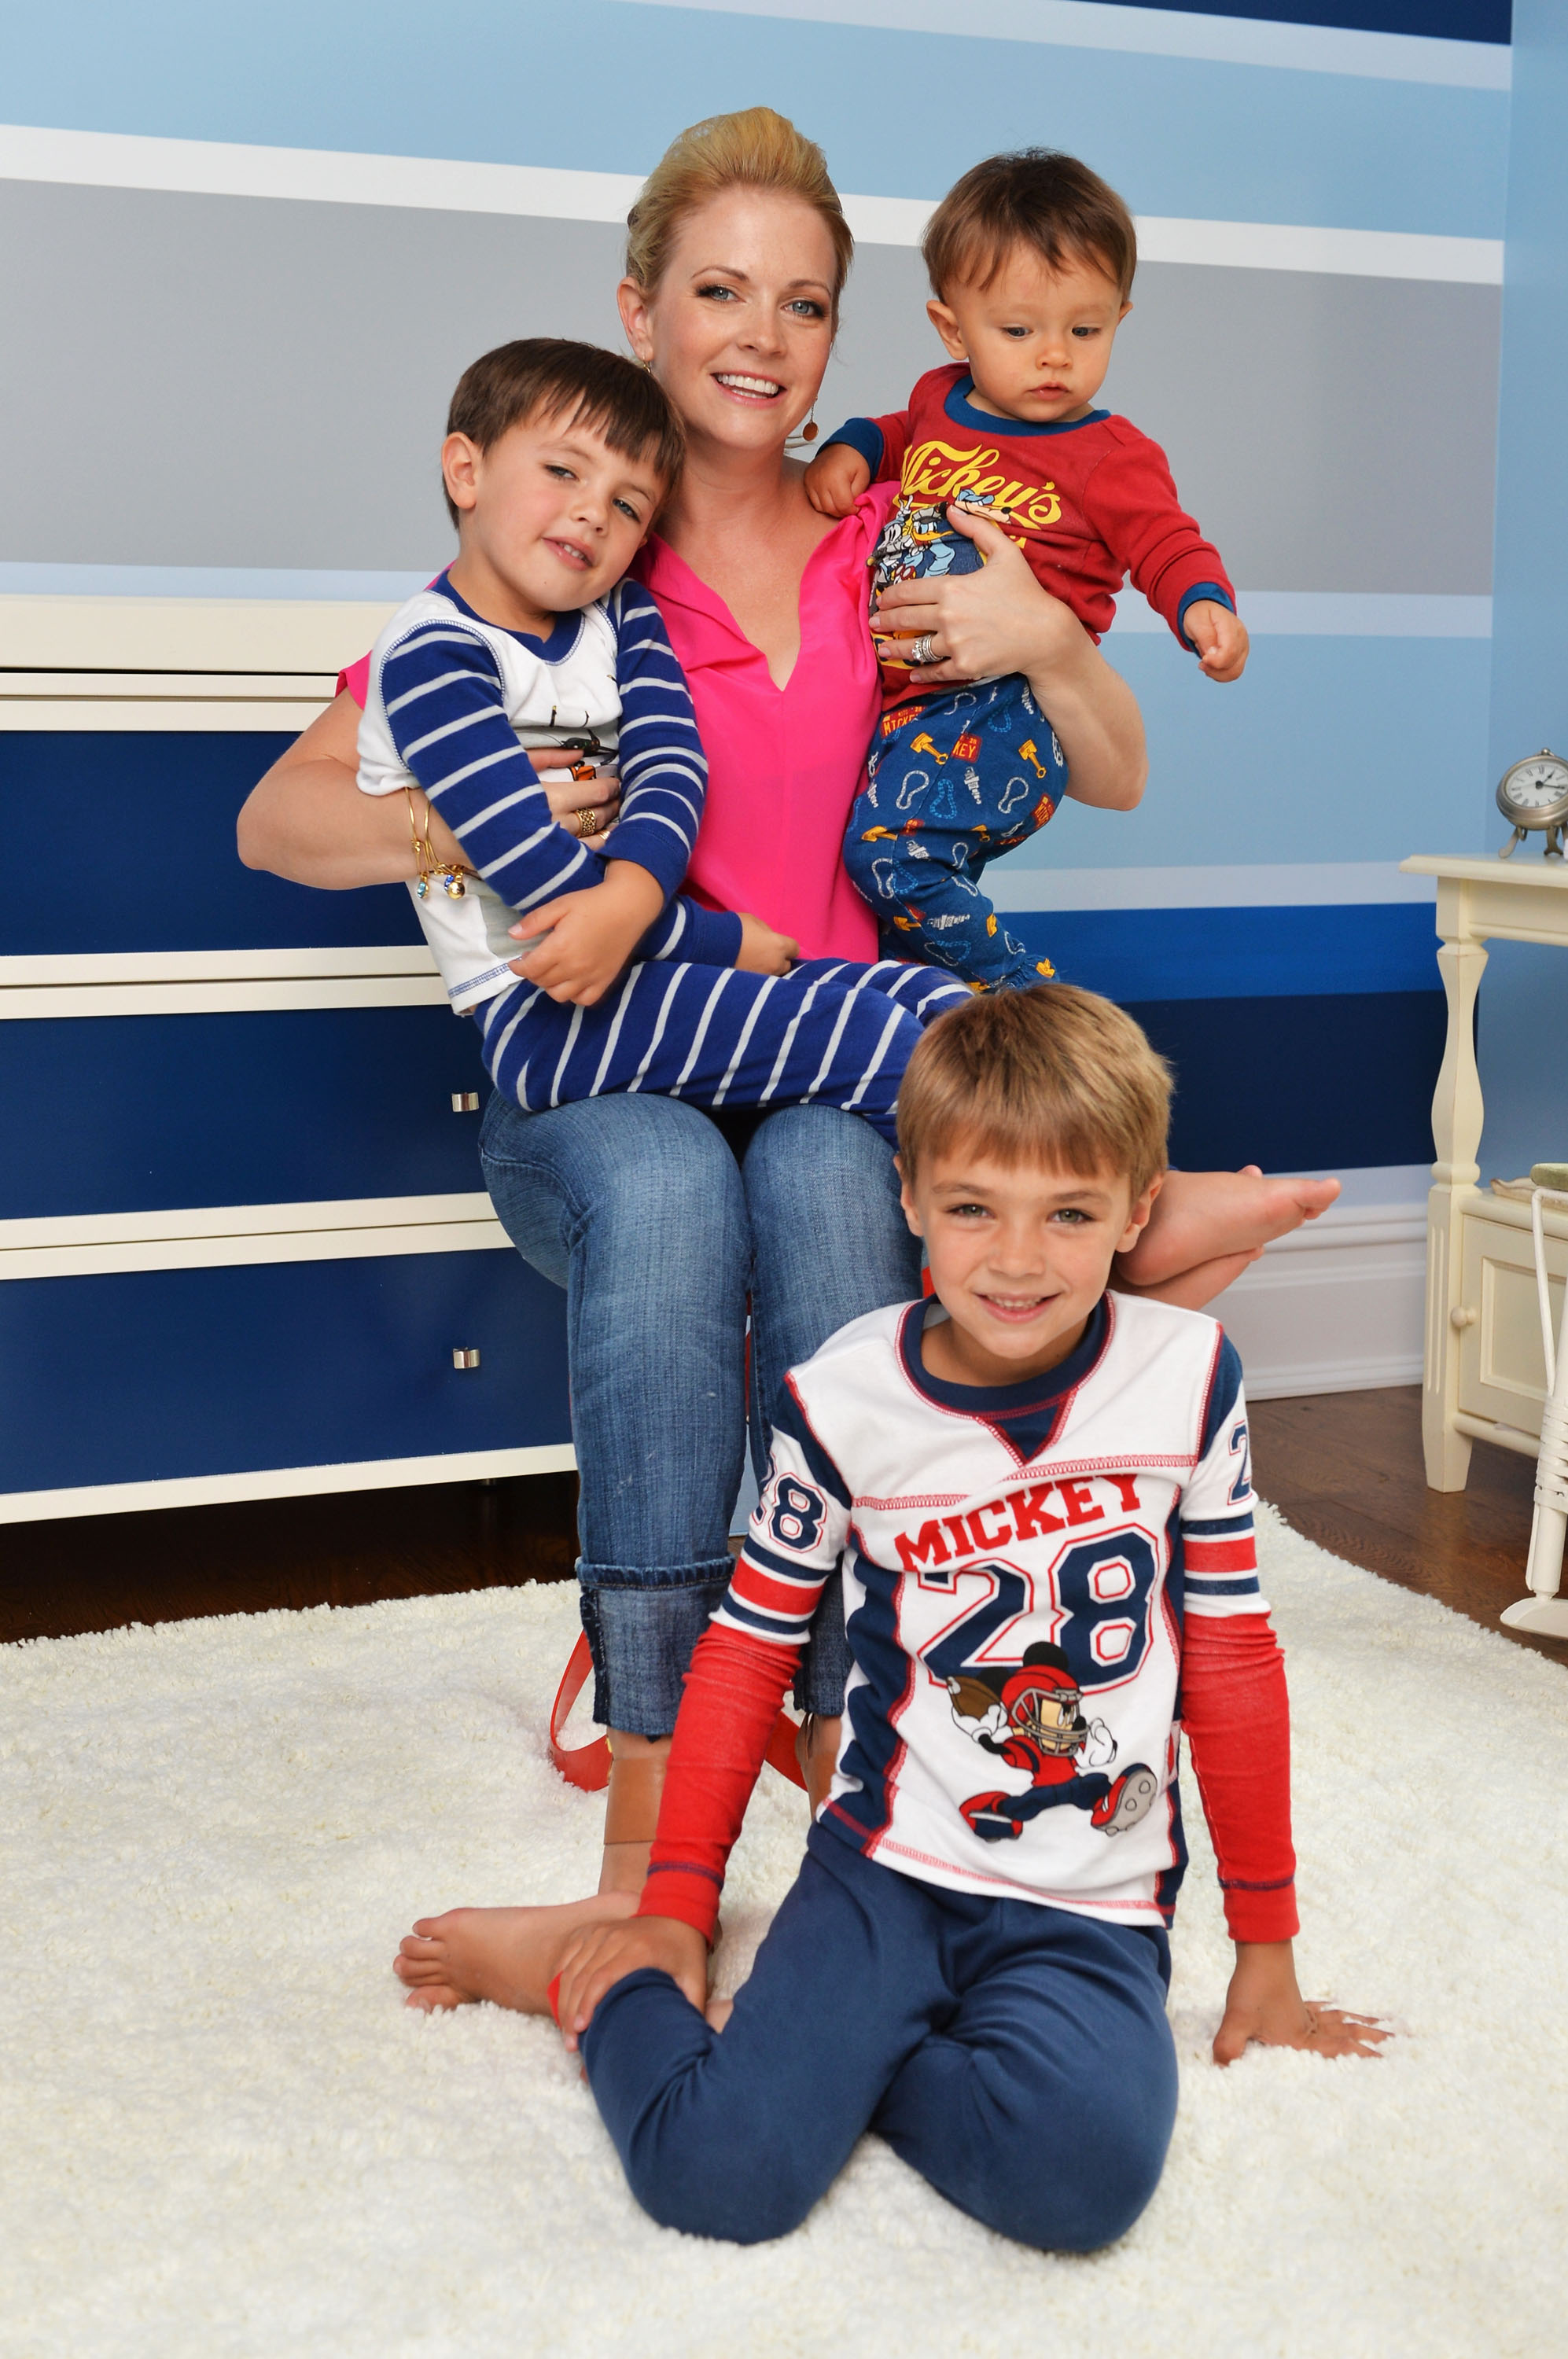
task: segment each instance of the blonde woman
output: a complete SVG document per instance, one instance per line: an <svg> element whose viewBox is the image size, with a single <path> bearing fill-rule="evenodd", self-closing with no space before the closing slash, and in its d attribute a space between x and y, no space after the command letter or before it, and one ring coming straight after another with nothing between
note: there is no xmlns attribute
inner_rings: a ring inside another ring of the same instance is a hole
<svg viewBox="0 0 1568 2359"><path fill-rule="evenodd" d="M668 1098L609 1096L529 1115L493 1094L480 1140L485 1176L498 1213L525 1258L567 1291L573 1428L581 1478L579 1576L600 1721L612 1734L601 1908L623 1909L645 1876L667 1749L691 1649L729 1582L728 1521L746 1441L741 1376L751 1306L751 1426L760 1462L782 1374L852 1318L919 1291L918 1253L901 1217L890 1148L857 1116L813 1104L724 1123ZM620 306L631 350L657 375L683 419L690 454L680 489L638 562L687 672L711 768L706 809L687 885L718 907L755 910L810 956L876 957L875 922L843 875L839 850L878 708L877 672L864 605L876 505L834 522L811 508L785 443L814 405L833 342L853 242L820 150L772 111L758 107L695 125L674 142L632 208ZM1137 702L1066 607L1045 593L1002 534L993 533L982 572L888 594L886 619L907 635L935 634L931 679L1022 671L1052 717L1080 801L1131 809L1146 777ZM407 825L354 787L356 707L345 692L260 783L241 818L241 857L305 884L344 888L412 875ZM1191 1304L1209 1299L1274 1234L1310 1216L1332 1193L1224 1174L1175 1176L1126 1278ZM537 1911L469 1911L423 1922L397 1965L421 2006L516 1993L515 1954ZM813 1718L809 1775L823 1783L835 1752L846 1658L836 1602L818 1616L796 1698ZM432 821L438 856L457 854Z"/></svg>

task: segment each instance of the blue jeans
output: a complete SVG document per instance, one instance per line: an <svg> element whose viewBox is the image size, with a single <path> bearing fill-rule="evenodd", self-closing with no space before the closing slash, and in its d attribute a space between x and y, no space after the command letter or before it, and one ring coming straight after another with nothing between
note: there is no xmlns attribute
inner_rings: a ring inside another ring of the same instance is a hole
<svg viewBox="0 0 1568 2359"><path fill-rule="evenodd" d="M1038 2248L1089 2252L1124 2234L1149 2201L1160 2177L1177 2110L1177 2061L1164 2008L1170 1954L1162 1930L1110 1923L1037 1904L944 1891L874 1863L820 1825L812 1828L801 1873L774 1921L723 2035L715 2034L666 1973L644 1968L615 1985L600 2003L582 2043L587 2077L636 2198L663 2225L750 2245L789 2233L829 2188L864 2130L874 2129L953 2204L999 2233Z"/></svg>
<svg viewBox="0 0 1568 2359"><path fill-rule="evenodd" d="M579 1526L583 1620L595 1662L595 1717L624 1732L661 1738L673 1729L690 1655L729 1580L728 1515L740 1481L748 1408L744 1380L747 1296L752 1308L751 1430L754 1464L766 1466L771 1410L786 1372L854 1317L920 1293L919 1246L902 1219L890 1147L858 1116L813 1103L720 1123L680 1101L637 1094L599 1097L528 1115L497 1091L490 1099L480 1138L484 1174L498 1215L525 1259L567 1291L569 1371L581 1489ZM796 1690L803 1709L839 1712L848 1664L836 1584L819 1614Z"/></svg>

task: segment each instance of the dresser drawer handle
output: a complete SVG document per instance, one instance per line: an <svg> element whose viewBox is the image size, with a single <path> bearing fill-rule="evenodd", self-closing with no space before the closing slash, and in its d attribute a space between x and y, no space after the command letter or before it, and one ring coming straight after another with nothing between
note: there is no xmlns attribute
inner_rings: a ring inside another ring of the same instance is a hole
<svg viewBox="0 0 1568 2359"><path fill-rule="evenodd" d="M460 1371L477 1369L481 1364L480 1351L475 1348L453 1347L452 1354L453 1369Z"/></svg>

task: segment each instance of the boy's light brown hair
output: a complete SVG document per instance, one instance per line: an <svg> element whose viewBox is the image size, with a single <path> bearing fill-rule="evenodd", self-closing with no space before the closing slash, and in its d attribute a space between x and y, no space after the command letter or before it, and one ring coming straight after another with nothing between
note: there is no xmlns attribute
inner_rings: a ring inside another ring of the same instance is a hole
<svg viewBox="0 0 1568 2359"><path fill-rule="evenodd" d="M1084 1176L1126 1175L1135 1201L1165 1169L1171 1082L1169 1069L1133 1018L1103 997L1066 984L983 994L936 1021L923 1035L911 1056L898 1097L898 1133L905 1176L911 1180L923 1162L963 1147L1011 1167L1033 1165Z"/></svg>
<svg viewBox="0 0 1568 2359"><path fill-rule="evenodd" d="M452 397L445 432L463 434L484 452L514 426L538 418L578 424L599 434L614 452L649 464L669 494L678 483L685 457L684 429L670 401L652 375L621 354L574 340L541 337L513 341L483 355L464 372ZM448 494L445 501L454 527L459 523L459 511Z"/></svg>
<svg viewBox="0 0 1568 2359"><path fill-rule="evenodd" d="M963 286L988 288L1016 246L1030 247L1052 271L1085 257L1099 264L1116 285L1123 302L1130 293L1137 266L1137 234L1131 214L1116 191L1080 160L1058 151L1036 148L992 157L971 168L942 199L928 224L920 245L934 295L945 301L948 288Z"/></svg>

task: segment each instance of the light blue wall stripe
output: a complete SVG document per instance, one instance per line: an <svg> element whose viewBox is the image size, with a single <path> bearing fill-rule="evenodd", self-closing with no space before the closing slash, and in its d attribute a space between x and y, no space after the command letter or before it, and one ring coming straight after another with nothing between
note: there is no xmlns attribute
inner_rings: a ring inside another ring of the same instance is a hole
<svg viewBox="0 0 1568 2359"><path fill-rule="evenodd" d="M1502 231L1508 102L1506 92L1003 40L641 5L631 0L577 0L570 10L531 0L474 0L457 23L411 0L281 0L265 11L212 9L204 0L174 0L140 13L64 0L50 10L11 10L0 30L0 89L11 121L175 136L645 172L672 135L696 116L767 98L823 142L839 182L866 193L925 199L979 155L1007 145L1054 141L1089 156L1142 213L1497 237ZM636 99L609 114L573 104L592 60L614 60L615 89Z"/></svg>
<svg viewBox="0 0 1568 2359"><path fill-rule="evenodd" d="M962 30L967 36L1074 47L1507 91L1510 85L1511 51L1502 44L1114 5L1096 5L1096 0L965 0ZM946 33L956 30L952 0L641 0L641 5L683 5L714 12Z"/></svg>
<svg viewBox="0 0 1568 2359"><path fill-rule="evenodd" d="M1271 592L1237 588L1238 605L1251 636L1489 638L1492 629L1492 599L1485 595L1318 592ZM1129 635L1166 635L1169 625L1129 590L1122 594L1112 635L1118 642Z"/></svg>
<svg viewBox="0 0 1568 2359"><path fill-rule="evenodd" d="M1007 870L1388 862L1425 850L1468 853L1483 850L1489 644L1480 639L1279 637L1258 641L1243 680L1226 687L1206 681L1167 633L1160 638L1133 635L1112 645L1110 655L1138 697L1148 730L1151 775L1142 805L1131 813L1103 812L1066 801L1050 825L1007 858Z"/></svg>

